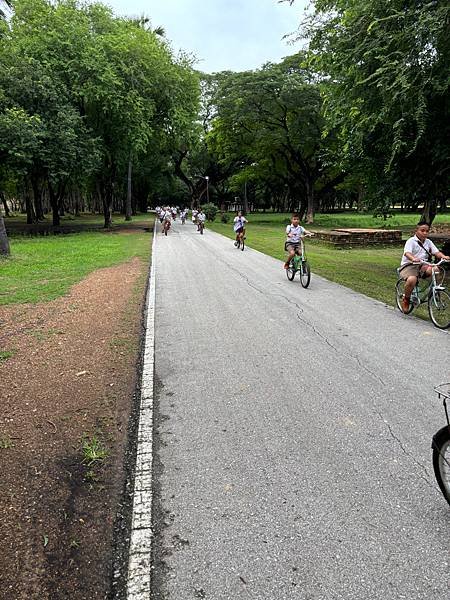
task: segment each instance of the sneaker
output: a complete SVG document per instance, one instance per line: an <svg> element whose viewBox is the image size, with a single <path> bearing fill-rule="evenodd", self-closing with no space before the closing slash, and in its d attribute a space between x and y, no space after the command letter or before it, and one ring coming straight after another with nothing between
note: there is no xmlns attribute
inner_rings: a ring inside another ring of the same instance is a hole
<svg viewBox="0 0 450 600"><path fill-rule="evenodd" d="M236 240L234 243L235 248L236 246L237 248L238 243Z"/></svg>
<svg viewBox="0 0 450 600"><path fill-rule="evenodd" d="M290 265L285 263L284 265L284 269L286 269L286 270L290 268Z"/></svg>
<svg viewBox="0 0 450 600"><path fill-rule="evenodd" d="M409 312L410 304L410 299L404 296L402 300L402 309L404 313L408 313Z"/></svg>

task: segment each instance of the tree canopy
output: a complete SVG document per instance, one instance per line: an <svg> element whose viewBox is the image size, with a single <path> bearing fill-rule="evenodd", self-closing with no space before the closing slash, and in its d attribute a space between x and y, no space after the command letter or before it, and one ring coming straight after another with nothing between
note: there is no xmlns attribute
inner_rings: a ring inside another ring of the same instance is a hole
<svg viewBox="0 0 450 600"><path fill-rule="evenodd" d="M110 225L112 205L123 204L127 170L132 163L139 180L140 204L145 209L152 184L149 174L170 159L173 139L182 138L192 126L198 112L199 82L189 59L183 56L175 57L159 30L153 31L140 20L115 17L110 8L98 3L86 5L72 0L62 0L55 3L44 0L16 0L11 22L2 24L2 44L0 50L0 156L3 178L15 178L17 191L24 196L29 222L43 217L43 197L50 202L55 226L68 194L81 197L92 206L102 205L106 226Z"/></svg>

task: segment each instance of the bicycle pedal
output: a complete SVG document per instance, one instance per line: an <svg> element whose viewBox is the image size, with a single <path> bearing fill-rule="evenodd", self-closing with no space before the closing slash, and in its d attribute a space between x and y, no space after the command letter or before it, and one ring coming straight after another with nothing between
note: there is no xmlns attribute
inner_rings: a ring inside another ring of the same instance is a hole
<svg viewBox="0 0 450 600"><path fill-rule="evenodd" d="M446 288L444 286L440 286L438 285L434 287L435 291L444 291Z"/></svg>

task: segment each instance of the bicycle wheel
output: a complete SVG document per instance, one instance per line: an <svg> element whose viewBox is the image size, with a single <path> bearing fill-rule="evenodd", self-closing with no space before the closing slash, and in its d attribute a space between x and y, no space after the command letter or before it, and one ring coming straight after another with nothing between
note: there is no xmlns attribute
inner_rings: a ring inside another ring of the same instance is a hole
<svg viewBox="0 0 450 600"><path fill-rule="evenodd" d="M449 426L445 426L434 435L432 440L433 460L433 466L436 479L440 489L446 500L450 505L450 430Z"/></svg>
<svg viewBox="0 0 450 600"><path fill-rule="evenodd" d="M405 314L410 314L414 307L414 305L411 301L410 303L408 311L404 313L402 306L402 301L404 296L404 292L405 282L403 279L399 279L396 284L396 302L397 306L401 312Z"/></svg>
<svg viewBox="0 0 450 600"><path fill-rule="evenodd" d="M296 271L293 265L293 264L292 260L291 263L289 265L288 269L286 269L286 273L288 280L293 281Z"/></svg>
<svg viewBox="0 0 450 600"><path fill-rule="evenodd" d="M302 286L306 289L309 285L311 277L311 273L309 265L306 260L302 261L300 271L300 281Z"/></svg>
<svg viewBox="0 0 450 600"><path fill-rule="evenodd" d="M203 235L204 226L202 223L200 226L200 234Z"/></svg>
<svg viewBox="0 0 450 600"><path fill-rule="evenodd" d="M441 329L446 329L450 327L450 294L445 290L435 290L430 292L428 299L428 310L430 318L435 326Z"/></svg>
<svg viewBox="0 0 450 600"><path fill-rule="evenodd" d="M241 251L244 251L245 244L244 241L245 238L243 236L241 239Z"/></svg>

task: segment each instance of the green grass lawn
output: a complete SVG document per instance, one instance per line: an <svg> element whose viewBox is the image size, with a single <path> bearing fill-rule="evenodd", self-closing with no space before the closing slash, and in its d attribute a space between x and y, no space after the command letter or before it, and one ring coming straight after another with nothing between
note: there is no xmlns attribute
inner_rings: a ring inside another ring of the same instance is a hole
<svg viewBox="0 0 450 600"><path fill-rule="evenodd" d="M419 213L403 213L397 212L391 217L385 220L379 217L375 218L370 214L363 214L355 212L343 212L341 213L317 214L316 213L314 223L310 228L315 230L320 229L347 228L369 228L400 229L406 232L413 230L420 217ZM252 213L247 217L253 224L264 225L277 225L281 226L290 222L291 213L284 213L259 212ZM446 223L450 225L450 213L438 214L434 221L435 224L442 224ZM235 214L230 213L231 221Z"/></svg>
<svg viewBox="0 0 450 600"><path fill-rule="evenodd" d="M139 231L123 234L103 232L89 232L70 235L50 236L42 236L31 238L16 237L11 239L11 257L0 260L0 305L19 303L34 303L51 300L67 293L70 287L96 269L110 266L124 262L134 257L139 257L148 262L151 248L151 234Z"/></svg>
<svg viewBox="0 0 450 600"><path fill-rule="evenodd" d="M402 246L388 247L373 247L345 249L338 249L318 240L308 239L306 243L307 253L313 275L316 273L328 279L390 305L395 305L395 284L397 280L396 269L400 263L402 252ZM284 260L285 220L290 216L286 214L255 213L248 215L247 244L253 248L280 260ZM350 214L346 220L346 214L338 215L319 215L311 229L316 229L320 223L328 222L328 227L366 227L370 217ZM224 224L217 221L213 223L207 223L207 227L230 238L234 238L232 223ZM409 224L404 222L407 227L417 222L417 216L409 215ZM420 316L426 316L426 309L421 307L416 313ZM283 268L280 262L280 274Z"/></svg>

